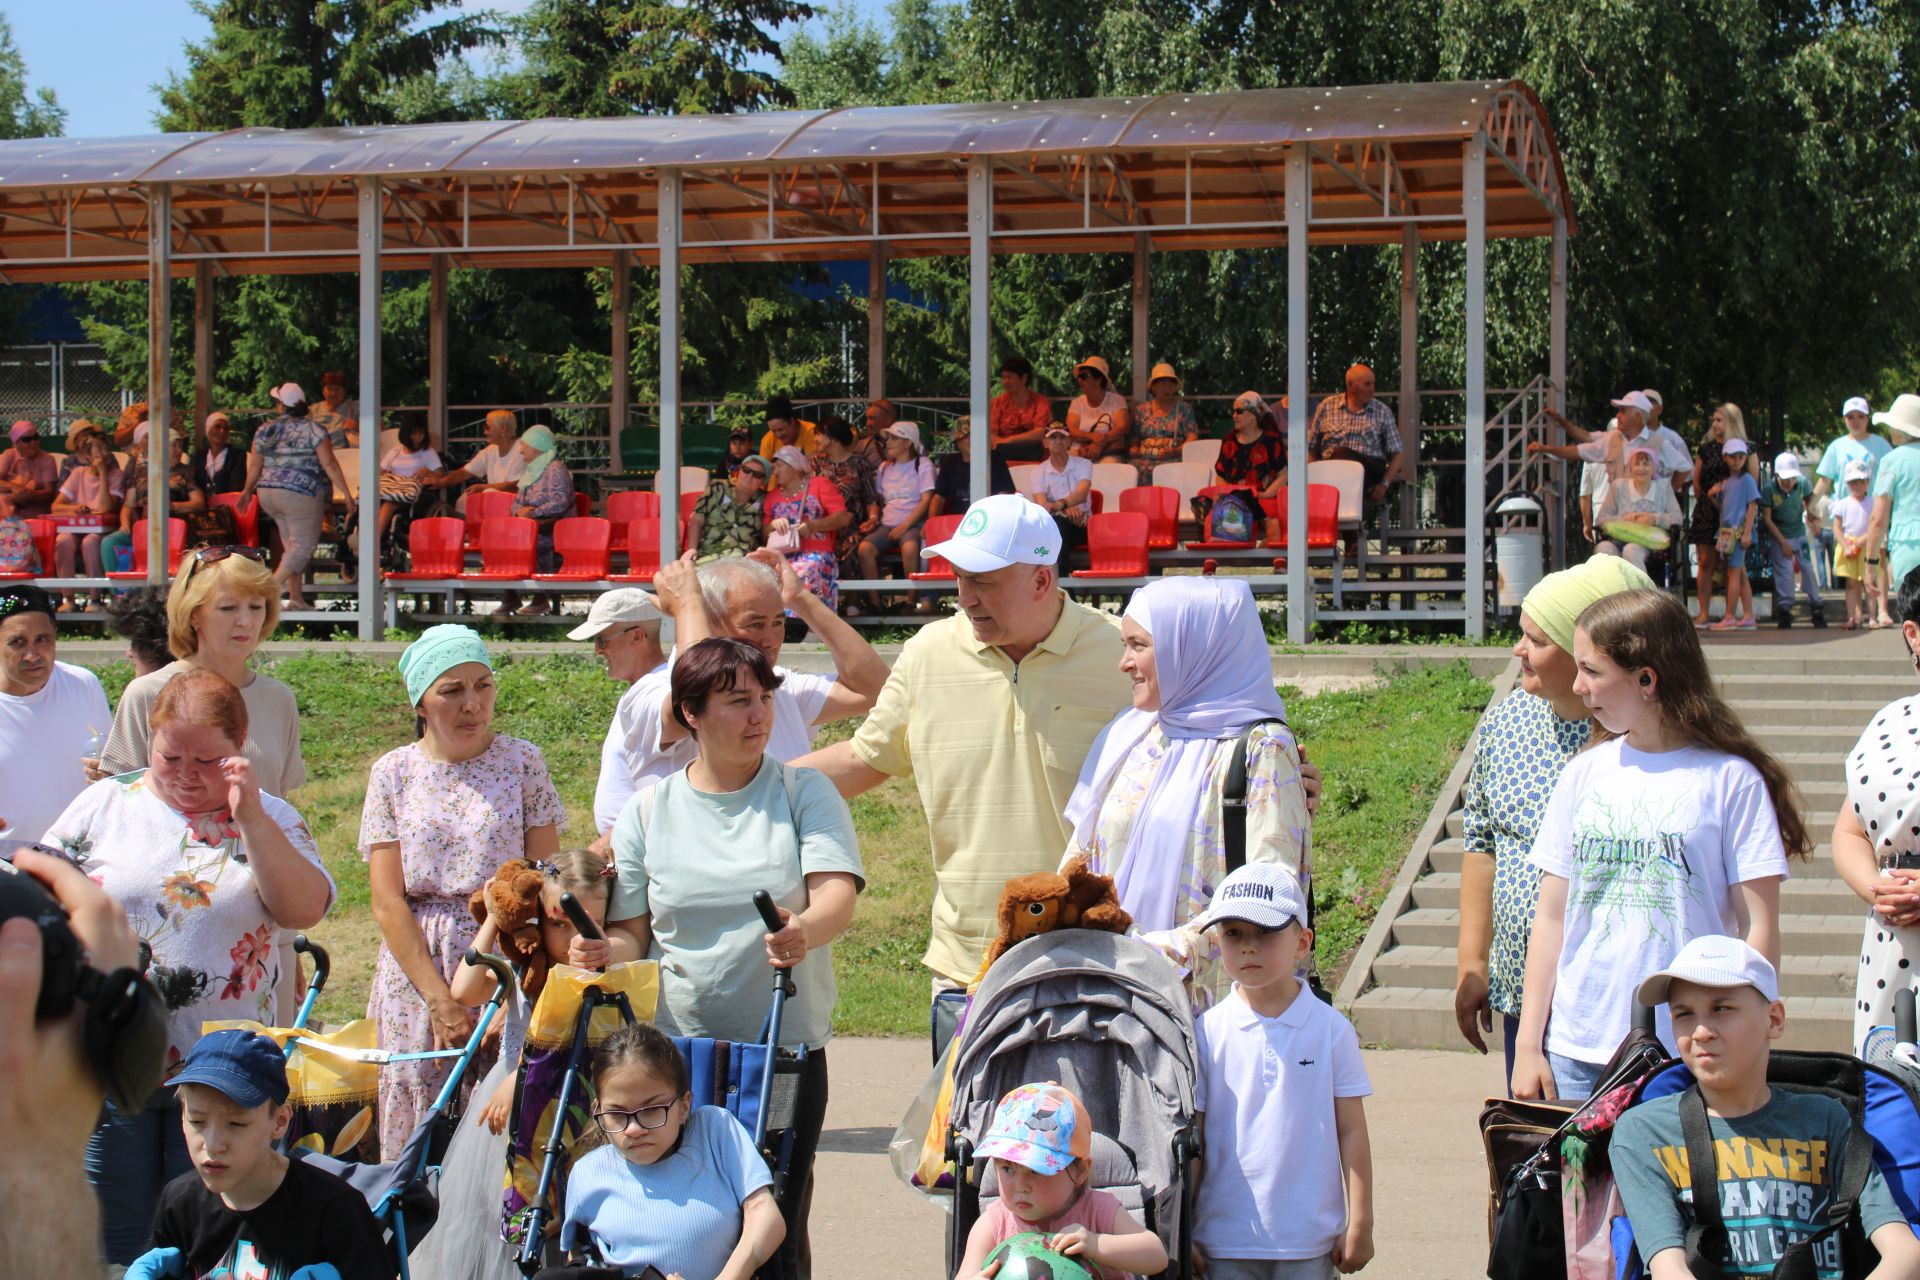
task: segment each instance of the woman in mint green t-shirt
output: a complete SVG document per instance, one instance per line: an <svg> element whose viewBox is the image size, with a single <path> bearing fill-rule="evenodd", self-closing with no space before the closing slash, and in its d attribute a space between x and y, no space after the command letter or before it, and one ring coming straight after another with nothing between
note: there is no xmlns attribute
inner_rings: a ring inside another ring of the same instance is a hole
<svg viewBox="0 0 1920 1280"><path fill-rule="evenodd" d="M1872 515L1867 543L1869 557L1879 554L1890 560L1890 580L1896 587L1913 568L1920 565L1920 447L1920 397L1902 394L1887 412L1875 415L1875 421L1890 427L1897 444L1874 468Z"/></svg>
<svg viewBox="0 0 1920 1280"><path fill-rule="evenodd" d="M661 989L655 1022L668 1033L747 1042L760 1038L776 969L791 969L797 994L786 1003L780 1044L809 1047L796 1105L789 1172L780 1207L789 1229L781 1254L787 1275L805 1275L812 1162L824 1119L828 1082L825 1050L836 996L830 944L850 924L864 879L851 813L829 780L815 770L791 768L765 754L780 677L758 648L730 638L711 638L686 649L673 664L670 691L672 714L696 743L694 761L629 799L611 833L618 875L608 926L616 960L649 956L660 961ZM769 934L752 901L757 890L770 892L785 926Z"/></svg>

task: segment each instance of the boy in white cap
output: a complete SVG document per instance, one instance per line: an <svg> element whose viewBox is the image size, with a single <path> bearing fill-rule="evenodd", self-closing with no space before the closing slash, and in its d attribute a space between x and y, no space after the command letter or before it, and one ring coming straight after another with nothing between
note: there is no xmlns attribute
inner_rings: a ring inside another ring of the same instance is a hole
<svg viewBox="0 0 1920 1280"><path fill-rule="evenodd" d="M1773 966L1757 951L1737 938L1706 934L1687 943L1666 968L1644 980L1637 997L1647 1005L1668 1004L1678 1052L1695 1078L1696 1088L1641 1103L1625 1112L1615 1127L1610 1149L1614 1176L1650 1280L1684 1280L1691 1275L1687 1245L1691 1227L1707 1227L1696 1247L1719 1274L1838 1276L1860 1274L1861 1259L1842 1259L1842 1231L1827 1231L1834 1199L1844 1193L1853 1120L1844 1104L1824 1094L1773 1089L1767 1082L1771 1042L1783 1036L1786 1018ZM1881 1257L1874 1278L1920 1277L1920 1246L1869 1154L1856 1202L1860 1228ZM1710 1145L1718 1181L1713 1196L1697 1196L1692 1172ZM1810 1268L1778 1273L1775 1268L1799 1241L1810 1241Z"/></svg>
<svg viewBox="0 0 1920 1280"><path fill-rule="evenodd" d="M1833 567L1834 577L1844 581L1848 612L1847 630L1854 630L1870 619L1871 600L1863 604L1863 583L1872 590L1864 553L1870 525L1871 502L1868 493L1872 465L1865 460L1856 458L1846 464L1843 474L1847 495L1832 503L1829 516L1836 546Z"/></svg>
<svg viewBox="0 0 1920 1280"><path fill-rule="evenodd" d="M609 832L635 787L627 745L634 728L633 688L642 677L666 661L659 642L662 614L651 594L636 588L619 588L597 596L585 621L568 633L570 640L592 640L595 654L605 662L608 677L628 686L618 703L601 750L601 765L595 791L593 809L597 833Z"/></svg>
<svg viewBox="0 0 1920 1280"><path fill-rule="evenodd" d="M1194 1244L1213 1280L1316 1280L1361 1269L1373 1255L1371 1158L1362 1100L1371 1090L1352 1023L1311 994L1298 975L1311 954L1313 935L1307 926L1305 897L1298 879L1283 865L1255 862L1229 873L1193 927L1217 929L1223 963L1234 982L1233 992L1202 1016L1196 1026L1199 1061L1198 1105L1206 1155L1195 1201Z"/></svg>
<svg viewBox="0 0 1920 1280"><path fill-rule="evenodd" d="M1758 623L1753 613L1752 593L1746 567L1760 498L1757 481L1745 468L1750 447L1745 439L1730 437L1721 445L1730 473L1720 494L1719 550L1725 560L1727 579L1725 616L1710 629L1718 631L1755 629Z"/></svg>
<svg viewBox="0 0 1920 1280"><path fill-rule="evenodd" d="M1810 622L1816 629L1827 626L1806 521L1812 491L1797 456L1789 450L1775 457L1773 479L1761 497L1760 517L1770 538L1770 555L1776 596L1775 619L1780 629L1790 628L1795 597L1794 574L1797 568L1802 588L1808 597Z"/></svg>

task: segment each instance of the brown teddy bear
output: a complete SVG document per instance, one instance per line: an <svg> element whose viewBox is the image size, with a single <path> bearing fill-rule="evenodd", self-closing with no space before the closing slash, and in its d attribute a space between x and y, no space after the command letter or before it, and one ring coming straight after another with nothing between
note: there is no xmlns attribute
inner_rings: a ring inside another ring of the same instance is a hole
<svg viewBox="0 0 1920 1280"><path fill-rule="evenodd" d="M515 859L502 864L488 882L470 896L470 909L476 923L485 923L490 915L496 926L505 958L519 970L522 993L533 999L543 988L549 964L540 931L544 875L525 860Z"/></svg>
<svg viewBox="0 0 1920 1280"><path fill-rule="evenodd" d="M1112 878L1089 871L1083 855L1072 860L1059 872L1035 873L1006 881L998 906L999 934L988 949L982 973L1009 948L1030 937L1062 928L1084 928L1124 934L1132 925L1132 917L1120 906Z"/></svg>

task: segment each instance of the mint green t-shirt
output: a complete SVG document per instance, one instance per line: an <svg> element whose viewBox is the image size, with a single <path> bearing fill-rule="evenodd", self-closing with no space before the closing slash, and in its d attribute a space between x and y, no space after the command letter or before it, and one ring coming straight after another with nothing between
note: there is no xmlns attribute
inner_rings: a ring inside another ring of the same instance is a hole
<svg viewBox="0 0 1920 1280"><path fill-rule="evenodd" d="M1872 488L1873 498L1890 497L1890 515L1886 541L1893 583L1896 589L1911 570L1920 566L1920 443L1893 448L1875 469Z"/></svg>
<svg viewBox="0 0 1920 1280"><path fill-rule="evenodd" d="M684 768L629 798L611 832L617 871L610 921L650 915L654 942L649 956L660 961L660 995L654 1023L667 1033L743 1041L757 1040L768 1009L774 976L765 951L766 928L752 902L755 890L767 890L777 904L795 913L807 907L806 874L850 873L864 889L864 874L850 812L829 779L813 769L792 769L792 806L779 763L768 757L753 781L737 792L711 794L692 787ZM786 1003L781 1045L821 1045L829 1039L836 990L830 946L809 952L794 970L797 995ZM650 791L652 808L643 824L641 811Z"/></svg>

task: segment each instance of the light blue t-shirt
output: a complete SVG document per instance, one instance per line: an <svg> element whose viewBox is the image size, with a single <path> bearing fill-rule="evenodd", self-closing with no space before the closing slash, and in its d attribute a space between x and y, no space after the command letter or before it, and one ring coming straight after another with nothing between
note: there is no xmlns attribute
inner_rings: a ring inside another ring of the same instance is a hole
<svg viewBox="0 0 1920 1280"><path fill-rule="evenodd" d="M1872 486L1874 500L1884 495L1891 497L1890 520L1887 535L1887 551L1893 583L1896 589L1911 570L1920 565L1920 445L1892 449L1876 469Z"/></svg>
<svg viewBox="0 0 1920 1280"><path fill-rule="evenodd" d="M1720 497L1720 526L1738 531L1745 521L1748 509L1759 500L1758 485L1753 476L1743 470L1727 479Z"/></svg>
<svg viewBox="0 0 1920 1280"><path fill-rule="evenodd" d="M660 961L660 992L655 1022L666 1033L747 1041L757 1040L768 1008L773 974L765 953L766 928L753 904L753 893L764 888L778 905L797 913L807 906L806 874L849 872L864 889L864 873L850 811L829 779L814 769L792 769L792 809L780 764L768 757L752 783L736 792L716 794L695 790L683 768L629 799L611 833L617 868L616 889L608 915L613 921L650 915L654 941L650 956ZM830 946L809 952L794 970L797 995L785 1004L781 1045L821 1045L829 1039L836 991ZM652 812L641 819L650 790Z"/></svg>
<svg viewBox="0 0 1920 1280"><path fill-rule="evenodd" d="M716 1280L738 1243L743 1229L743 1204L755 1191L772 1184L768 1168L746 1129L725 1110L707 1105L692 1111L678 1149L650 1166L632 1163L612 1144L596 1148L574 1165L567 1186L563 1240L576 1242L584 1229L607 1264L631 1275L650 1265L667 1275L679 1274L685 1280Z"/></svg>
<svg viewBox="0 0 1920 1280"><path fill-rule="evenodd" d="M1864 459L1877 472L1879 461L1887 455L1891 448L1889 440L1871 430L1863 439L1856 440L1849 434L1843 434L1828 444L1816 469L1816 476L1828 480L1831 493L1844 496L1847 491L1844 471L1847 464L1857 459Z"/></svg>

